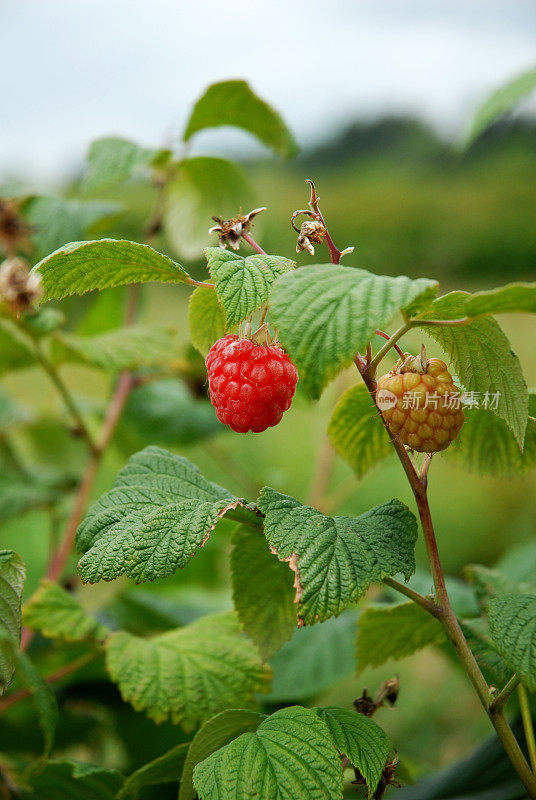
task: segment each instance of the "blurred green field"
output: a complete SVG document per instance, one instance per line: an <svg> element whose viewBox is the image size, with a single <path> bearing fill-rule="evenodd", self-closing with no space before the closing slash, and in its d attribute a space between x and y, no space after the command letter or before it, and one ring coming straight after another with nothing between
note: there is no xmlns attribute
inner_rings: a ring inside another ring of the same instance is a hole
<svg viewBox="0 0 536 800"><path fill-rule="evenodd" d="M437 277L443 290L488 287L517 279L534 279L536 271L536 147L531 144L534 130L485 142L473 156L462 161L428 138L414 151L407 147L411 136L381 153L332 151L332 156L310 153L294 164L258 163L245 165L256 203L269 209L254 230L266 251L293 257L296 237L289 224L291 212L307 205L306 176L315 178L333 237L341 248L354 244L356 251L345 262L382 274ZM398 744L400 755L418 772L447 764L466 753L489 730L465 679L444 653L428 650L402 663L343 679L322 695L322 701L347 705L367 686L371 689L395 672L400 673L402 688L397 711L382 711L380 721ZM261 434L240 435L223 430L213 438L173 448L198 465L207 477L253 500L251 482L271 486L306 501L319 454L324 446L326 426L337 395L357 381L357 372L348 369L314 405L300 393L280 425ZM431 505L446 572L458 576L466 563L492 564L507 547L536 536L535 475L508 480L466 473L461 466L440 455L433 458L430 476ZM399 463L391 456L359 483L347 465L337 458L329 488L336 511L356 515L395 495L412 506L412 499ZM194 604L229 602L228 536L222 529L182 574L143 589L169 599L177 589L202 590L202 602L198 593ZM17 550L28 564L27 594L34 589L48 558L50 521L44 512L33 512L2 527L1 546ZM142 321L176 326L182 345L188 344L186 287L144 286ZM46 415L62 413L53 389L37 369L8 374L2 382L7 392ZM529 386L536 386L536 323L533 316L511 315L500 320L521 360ZM115 222L105 235L140 237L140 223L149 215L151 192L134 183L113 194L128 206L127 214ZM68 366L61 371L83 404L98 409L109 392L110 380L89 368ZM84 463L83 444L61 439L52 425L47 439L43 430L40 456L43 465L69 461L75 470ZM107 489L132 450L133 438L120 428L94 487L94 498ZM96 608L125 590L125 580L83 589L87 605ZM86 297L62 303L73 326L92 301ZM415 332L403 340L404 349L417 350L422 340ZM416 549L420 566L426 564L422 540ZM21 436L17 444L29 455L31 445ZM428 342L428 355L441 355L438 346ZM297 256L300 266L311 262L309 255ZM315 261L327 261L327 254L320 248ZM197 276L202 274L201 259L192 266ZM172 251L164 240L154 246ZM431 745L430 731L441 732Z"/></svg>

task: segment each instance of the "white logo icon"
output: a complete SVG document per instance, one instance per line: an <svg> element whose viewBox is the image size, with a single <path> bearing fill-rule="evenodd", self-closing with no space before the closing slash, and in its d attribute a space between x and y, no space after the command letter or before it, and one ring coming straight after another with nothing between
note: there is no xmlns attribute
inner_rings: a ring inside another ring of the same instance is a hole
<svg viewBox="0 0 536 800"><path fill-rule="evenodd" d="M396 406L398 399L396 395L392 392L386 389L381 389L376 396L376 401L377 405L381 411L387 410Z"/></svg>

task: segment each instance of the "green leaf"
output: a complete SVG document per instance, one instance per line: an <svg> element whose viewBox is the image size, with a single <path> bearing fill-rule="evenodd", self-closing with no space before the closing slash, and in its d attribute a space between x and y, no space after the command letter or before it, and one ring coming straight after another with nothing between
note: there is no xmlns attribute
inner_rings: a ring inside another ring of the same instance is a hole
<svg viewBox="0 0 536 800"><path fill-rule="evenodd" d="M462 620L460 625L467 641L488 683L499 686L505 683L511 675L511 671L507 667L490 638L487 622L483 617L478 619Z"/></svg>
<svg viewBox="0 0 536 800"><path fill-rule="evenodd" d="M147 442L178 446L199 441L221 431L222 425L217 418L213 406L205 399L196 398L184 382L171 378L151 382L134 390L130 395L121 422L139 436L141 445Z"/></svg>
<svg viewBox="0 0 536 800"><path fill-rule="evenodd" d="M442 643L446 638L440 622L430 615L416 604L410 601L396 604L371 605L364 610L358 621L356 645L358 670L361 671L368 666L379 667L390 659L400 660L429 645Z"/></svg>
<svg viewBox="0 0 536 800"><path fill-rule="evenodd" d="M125 320L126 302L126 291L124 287L119 287L100 292L93 297L88 309L77 326L76 333L80 336L94 336L122 326Z"/></svg>
<svg viewBox="0 0 536 800"><path fill-rule="evenodd" d="M362 478L366 473L391 452L391 442L368 390L364 385L356 385L344 392L337 402L328 427L328 435L333 446L339 455L349 463L358 478Z"/></svg>
<svg viewBox="0 0 536 800"><path fill-rule="evenodd" d="M50 761L43 771L32 777L30 783L34 796L40 800L57 800L66 796L71 800L114 800L123 783L123 777L116 771L103 768L72 760Z"/></svg>
<svg viewBox="0 0 536 800"><path fill-rule="evenodd" d="M96 336L78 336L71 334L56 334L54 342L54 357L57 362L68 361L80 362L110 372L120 372L126 370L136 370L142 367L151 367L171 364L178 356L178 345L175 331L171 329L143 326L129 326L124 328L108 331Z"/></svg>
<svg viewBox="0 0 536 800"><path fill-rule="evenodd" d="M255 732L266 716L258 712L238 709L230 709L220 713L204 723L196 734L190 746L180 781L179 795L178 800L193 800L197 796L193 784L194 768L214 752L225 746L245 732Z"/></svg>
<svg viewBox="0 0 536 800"><path fill-rule="evenodd" d="M55 697L49 686L35 667L27 654L19 649L18 633L16 639L3 620L0 629L0 677L3 681L3 673L7 663L7 670L11 669L11 665L15 665L17 675L30 693L35 707L44 742L44 748L43 759L47 759L53 746L55 731L58 719L58 708Z"/></svg>
<svg viewBox="0 0 536 800"><path fill-rule="evenodd" d="M23 611L23 624L32 630L41 632L45 636L51 638L60 638L68 641L103 640L109 632L107 628L99 623L95 618L85 612L77 599L58 584L46 578L42 578L38 588L24 606Z"/></svg>
<svg viewBox="0 0 536 800"><path fill-rule="evenodd" d="M310 709L295 706L280 710L263 721L255 733L245 733L225 747L218 750L197 766L194 772L194 786L202 800L248 800L254 796L266 800L325 800L342 797L342 770L327 725Z"/></svg>
<svg viewBox="0 0 536 800"><path fill-rule="evenodd" d="M355 610L347 610L338 617L333 617L323 623L310 627L305 627L295 630L293 638L269 659L273 674L272 688L266 699L271 703L290 703L316 696L336 683L354 673L355 669L355 656L354 645L356 614Z"/></svg>
<svg viewBox="0 0 536 800"><path fill-rule="evenodd" d="M264 665L252 643L241 632L236 614L227 612L207 616L183 628L169 631L151 638L141 638L122 631L112 634L106 641L106 665L112 680L117 683L123 699L132 704L137 711L144 711L157 723L169 718L175 723L180 723L185 730L190 730L216 713L230 707L251 707L254 703L254 693L267 691L270 679L269 669Z"/></svg>
<svg viewBox="0 0 536 800"><path fill-rule="evenodd" d="M283 257L257 254L244 257L219 247L212 247L205 250L208 268L215 285L218 298L223 307L229 327L234 327L260 307L267 301L271 287L277 278L295 268L295 262Z"/></svg>
<svg viewBox="0 0 536 800"><path fill-rule="evenodd" d="M329 730L336 749L343 755L347 757L352 765L358 769L365 779L369 792L369 796L375 792L387 761L391 747L390 740L381 727L371 719L353 711L333 706L313 709L326 724Z"/></svg>
<svg viewBox="0 0 536 800"><path fill-rule="evenodd" d="M511 313L515 312L536 313L536 283L513 283L505 286L490 290L478 292L471 295L464 306L467 316L473 317L484 314Z"/></svg>
<svg viewBox="0 0 536 800"><path fill-rule="evenodd" d="M136 283L156 282L167 283L178 283L187 282L189 277L180 265L147 245L124 240L102 239L93 241L72 242L63 246L40 261L33 269L41 274L43 287L45 291L43 300L60 299L71 295Z"/></svg>
<svg viewBox="0 0 536 800"><path fill-rule="evenodd" d="M289 158L297 154L298 148L291 134L279 114L269 105L255 94L245 80L230 80L212 84L195 104L184 134L184 141L188 141L198 131L211 127L228 126L238 127L254 135L265 145L284 157Z"/></svg>
<svg viewBox="0 0 536 800"><path fill-rule="evenodd" d="M519 674L523 681L532 692L536 689L536 595L509 594L494 598L490 602L488 608L488 616L492 639L500 655L509 668Z"/></svg>
<svg viewBox="0 0 536 800"><path fill-rule="evenodd" d="M536 467L536 422L529 418L527 424L523 452L519 448L513 433L505 422L490 411L482 408L465 409L466 420L458 437L447 452L448 457L461 462L468 471L507 477L525 474ZM529 399L529 415L536 413L536 394L530 394Z"/></svg>
<svg viewBox="0 0 536 800"><path fill-rule="evenodd" d="M282 343L296 366L312 398L318 398L326 384L342 369L352 362L357 351L364 349L377 327L384 328L400 309L412 310L429 301L437 292L437 282L426 279L411 280L404 276L396 277L378 276L361 269L329 265L314 265L287 274L276 280L270 296L270 314Z"/></svg>
<svg viewBox="0 0 536 800"><path fill-rule="evenodd" d="M79 572L83 581L92 583L102 580L111 580L124 573L139 582L167 576L186 565L199 547L203 545L221 517L228 511L236 509L244 503L222 487L206 480L195 466L185 459L160 448L151 446L132 456L117 476L112 489L101 497L91 508L77 533L77 549L84 554L79 563ZM239 519L248 519L253 512L244 509L236 512Z"/></svg>
<svg viewBox="0 0 536 800"><path fill-rule="evenodd" d="M241 526L232 534L233 549L231 555L231 565L234 605L246 635L250 637L256 645L263 658L268 658L290 639L297 625L297 609L294 599L293 582L291 572L271 553L267 542L262 532Z"/></svg>
<svg viewBox="0 0 536 800"><path fill-rule="evenodd" d="M452 326L422 326L426 333L438 342L442 349L449 355L459 378L466 390L480 393L482 400L488 392L492 406L492 397L498 393L498 405L495 413L508 423L522 450L528 414L528 393L519 360L512 350L509 341L495 319L483 318L467 324ZM435 300L422 316L427 319L442 320L458 319L465 316L465 303L468 297L467 293L459 291L450 293Z"/></svg>
<svg viewBox="0 0 536 800"><path fill-rule="evenodd" d="M198 287L193 292L190 299L188 311L189 328L192 345L205 357L215 341L225 336L227 329L224 310L219 302L215 291Z"/></svg>
<svg viewBox="0 0 536 800"><path fill-rule="evenodd" d="M536 88L536 69L532 69L519 75L493 92L478 110L474 116L469 129L462 141L462 145L465 149L480 136L490 125L517 105L522 99Z"/></svg>
<svg viewBox="0 0 536 800"><path fill-rule="evenodd" d="M38 258L41 258L67 243L84 239L88 234L97 233L98 224L105 220L115 217L121 212L122 206L116 202L97 200L82 200L71 198L49 197L39 196L30 199L24 206L24 214L32 228L32 239Z"/></svg>
<svg viewBox="0 0 536 800"><path fill-rule="evenodd" d="M88 157L88 169L84 181L84 186L88 191L123 182L136 175L147 173L149 167L160 159L170 155L170 151L149 149L142 147L134 142L118 137L105 137L92 142Z"/></svg>
<svg viewBox="0 0 536 800"><path fill-rule="evenodd" d="M146 787L178 782L190 747L190 743L184 743L176 746L159 757L141 767L129 776L116 796L117 800L138 800L141 790Z"/></svg>
<svg viewBox="0 0 536 800"><path fill-rule="evenodd" d="M391 500L356 518L344 516L328 517L313 508L301 504L296 500L267 487L261 491L258 504L259 509L265 516L265 533L271 548L281 560L287 561L295 574L296 599L298 603L298 616L302 624L313 624L338 614L349 605L356 602L374 581L381 581L384 577L403 573L408 580L415 568L414 549L417 533L416 519L406 506L397 500Z"/></svg>
<svg viewBox="0 0 536 800"><path fill-rule="evenodd" d="M15 661L12 649L7 640L11 639L18 648L20 638L21 622L21 597L26 573L24 564L19 555L10 550L0 550L0 633L3 637L0 641L0 696L4 693L11 681L15 667Z"/></svg>
<svg viewBox="0 0 536 800"><path fill-rule="evenodd" d="M250 184L243 170L238 165L223 159L208 157L187 158L180 163L178 177L167 185L164 218L164 228L166 237L174 251L182 258L189 260L199 259L202 251L215 237L207 232L214 224L214 216L230 218L236 215L242 208L247 209L252 200L252 192Z"/></svg>

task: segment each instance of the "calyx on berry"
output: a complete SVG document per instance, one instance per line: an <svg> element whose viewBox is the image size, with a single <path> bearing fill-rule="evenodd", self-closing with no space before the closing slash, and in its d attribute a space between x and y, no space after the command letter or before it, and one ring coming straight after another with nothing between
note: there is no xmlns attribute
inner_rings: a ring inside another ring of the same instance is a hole
<svg viewBox="0 0 536 800"><path fill-rule="evenodd" d="M407 353L397 362L392 370L378 380L376 402L391 433L399 437L403 443L416 452L433 453L445 449L457 437L465 419L462 407L460 390L455 384L443 360L436 358L427 358L424 346L418 356Z"/></svg>
<svg viewBox="0 0 536 800"><path fill-rule="evenodd" d="M267 326L263 326L250 338L240 338L235 335L229 335L217 341L210 350L205 361L208 373L210 398L219 420L236 432L261 432L278 424L284 412L290 407L298 379L298 372L288 356L278 344L268 344Z"/></svg>

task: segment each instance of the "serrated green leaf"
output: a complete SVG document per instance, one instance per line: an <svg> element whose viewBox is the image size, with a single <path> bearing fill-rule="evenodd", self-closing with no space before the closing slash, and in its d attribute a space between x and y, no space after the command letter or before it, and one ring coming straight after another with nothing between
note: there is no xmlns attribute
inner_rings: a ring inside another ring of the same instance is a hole
<svg viewBox="0 0 536 800"><path fill-rule="evenodd" d="M147 442L178 446L195 442L222 431L223 427L215 415L214 407L206 400L195 397L184 382L171 378L151 382L137 388L130 394L122 418L122 424L139 436L141 446Z"/></svg>
<svg viewBox="0 0 536 800"><path fill-rule="evenodd" d="M342 770L329 730L324 722L310 709L295 706L280 710L263 721L255 733L245 733L225 747L218 750L197 766L194 772L194 786L202 800L248 800L254 796L266 800L334 800L342 797Z"/></svg>
<svg viewBox="0 0 536 800"><path fill-rule="evenodd" d="M143 326L130 326L106 332L99 335L85 337L60 333L56 334L53 353L56 362L71 361L83 363L110 372L120 372L126 370L136 370L142 367L151 367L171 364L178 356L178 348L176 332L171 329Z"/></svg>
<svg viewBox="0 0 536 800"><path fill-rule="evenodd" d="M509 594L493 598L488 605L488 616L492 639L500 655L509 668L519 674L523 681L532 692L536 689L536 595Z"/></svg>
<svg viewBox="0 0 536 800"><path fill-rule="evenodd" d="M226 612L207 616L185 627L148 638L141 638L122 631L110 635L106 643L106 665L112 680L117 683L123 699L139 711L144 711L157 723L169 718L175 723L180 723L185 730L190 730L216 713L230 707L251 707L254 703L254 693L268 691L270 674L251 642L241 633L238 619L235 614Z"/></svg>
<svg viewBox="0 0 536 800"><path fill-rule="evenodd" d="M138 174L143 174L161 155L166 153L170 154L170 151L161 151L142 147L136 143L119 137L106 137L96 140L91 144L88 156L88 168L84 181L84 188L92 190L113 184L120 183Z"/></svg>
<svg viewBox="0 0 536 800"><path fill-rule="evenodd" d="M343 755L347 757L352 765L358 769L365 779L369 792L369 796L375 792L384 769L391 747L390 740L380 726L371 719L353 711L333 706L313 709L326 724L329 730L336 749Z"/></svg>
<svg viewBox="0 0 536 800"><path fill-rule="evenodd" d="M391 452L392 446L377 409L365 385L356 385L344 392L336 404L328 428L328 435L333 446L339 455L349 463L358 478L362 477L381 460Z"/></svg>
<svg viewBox="0 0 536 800"><path fill-rule="evenodd" d="M466 314L472 317L484 314L511 313L515 312L536 313L536 283L514 283L490 290L477 292L471 295L465 305Z"/></svg>
<svg viewBox="0 0 536 800"><path fill-rule="evenodd" d="M245 80L230 80L212 84L195 104L184 134L184 141L188 141L194 134L203 129L225 125L242 128L255 136L265 145L286 158L293 157L299 151L291 133L278 113L269 105L255 94Z"/></svg>
<svg viewBox="0 0 536 800"><path fill-rule="evenodd" d="M15 667L15 660L12 649L8 642L8 638L12 640L18 648L20 638L21 622L21 599L26 573L25 566L19 555L10 550L0 550L0 632L3 636L0 642L0 695L3 694L11 681Z"/></svg>
<svg viewBox="0 0 536 800"><path fill-rule="evenodd" d="M293 581L291 573L281 561L271 553L267 542L262 532L241 526L234 533L232 539L231 567L234 605L245 633L253 640L264 658L268 658L290 639L297 624L297 607L294 601Z"/></svg>
<svg viewBox="0 0 536 800"><path fill-rule="evenodd" d="M32 239L35 249L34 257L41 258L62 246L67 242L80 241L88 235L94 234L99 223L116 216L121 212L122 206L116 202L97 200L82 200L74 198L67 198L38 196L29 199L24 208L24 214L32 228Z"/></svg>
<svg viewBox="0 0 536 800"><path fill-rule="evenodd" d="M227 326L225 318L225 313L219 302L215 291L198 287L193 292L190 299L188 311L189 328L192 345L205 357L213 344L219 339L224 337L227 331Z"/></svg>
<svg viewBox="0 0 536 800"><path fill-rule="evenodd" d="M94 618L86 613L76 598L58 584L46 578L42 578L38 588L25 604L23 610L23 624L32 630L41 632L45 636L51 638L60 638L69 641L100 640L104 639L109 631Z"/></svg>
<svg viewBox="0 0 536 800"><path fill-rule="evenodd" d="M146 764L127 777L122 787L116 796L117 800L137 800L140 795L140 790L150 786L156 786L161 784L178 783L191 743L184 743L178 745L152 761Z"/></svg>
<svg viewBox="0 0 536 800"><path fill-rule="evenodd" d="M140 582L170 575L187 564L198 548L202 546L219 520L227 511L236 510L245 503L221 487L206 480L195 466L185 459L160 448L151 446L132 456L117 476L112 489L101 497L91 508L77 533L76 548L84 554L78 566L82 581L92 583L102 580L111 580L125 574ZM239 518L248 519L251 513L245 509L236 512Z"/></svg>
<svg viewBox="0 0 536 800"><path fill-rule="evenodd" d="M271 287L277 278L295 268L295 262L283 257L257 254L244 257L218 247L205 248L208 269L215 285L218 298L223 307L229 328L234 327L265 303L268 299Z"/></svg>
<svg viewBox="0 0 536 800"><path fill-rule="evenodd" d="M34 796L40 800L57 800L62 797L67 797L71 800L114 800L123 783L123 777L119 772L72 760L50 761L43 771L31 778L30 783Z"/></svg>
<svg viewBox="0 0 536 800"><path fill-rule="evenodd" d="M467 324L452 326L422 326L426 333L438 342L442 349L449 355L459 378L466 390L480 393L482 400L488 392L490 396L498 394L498 405L494 412L508 423L522 450L528 414L528 393L519 360L512 350L509 341L497 322L491 318L483 318ZM465 304L468 297L467 293L459 291L439 297L422 315L423 319L448 320L465 317Z"/></svg>
<svg viewBox="0 0 536 800"><path fill-rule="evenodd" d="M497 89L489 96L475 114L468 131L464 137L462 144L465 149L480 136L489 125L508 112L521 100L536 88L536 68L523 73Z"/></svg>
<svg viewBox="0 0 536 800"><path fill-rule="evenodd" d="M349 605L356 602L373 582L402 572L408 580L415 568L414 549L417 533L416 517L399 500L391 500L358 517L328 517L313 508L301 504L296 500L266 487L261 492L258 503L259 510L265 515L264 529L270 546L280 559L288 562L295 575L296 599L298 603L298 616L302 623L311 625L338 614Z"/></svg>
<svg viewBox="0 0 536 800"><path fill-rule="evenodd" d="M182 258L192 260L199 258L203 249L215 238L207 232L214 224L214 216L230 218L238 214L241 208L247 209L252 201L252 190L246 175L240 166L224 159L208 157L194 157L182 161L176 178L167 185L165 198L164 227L166 237L174 251Z"/></svg>
<svg viewBox="0 0 536 800"><path fill-rule="evenodd" d="M318 398L326 384L343 368L351 364L358 350L363 350L377 327L382 328L391 321L399 309L414 309L429 302L437 290L437 282L426 279L412 280L406 277L377 276L365 270L324 264L309 266L280 277L273 286L269 301L271 318L278 331L280 339L298 369L307 389L313 398Z"/></svg>
<svg viewBox="0 0 536 800"><path fill-rule="evenodd" d="M255 732L266 716L258 712L239 709L229 709L213 717L203 724L195 736L190 746L181 776L178 800L194 800L196 793L193 784L194 768L214 752L228 744L242 734L248 732Z"/></svg>
<svg viewBox="0 0 536 800"><path fill-rule="evenodd" d="M63 246L40 261L32 270L40 273L44 290L43 301L63 298L71 295L136 283L156 282L167 283L178 283L187 282L189 276L179 264L147 245L124 240L101 239L94 241L72 242Z"/></svg>
<svg viewBox="0 0 536 800"><path fill-rule="evenodd" d="M333 617L321 624L296 630L291 640L272 656L270 662L273 672L272 688L266 699L271 703L289 703L314 697L346 677L353 674L355 670L354 636L357 613L349 608L338 617Z"/></svg>
<svg viewBox="0 0 536 800"><path fill-rule="evenodd" d="M507 477L525 474L536 467L536 422L529 418L527 424L523 452L519 448L513 433L504 420L497 417L492 411L481 408L465 409L466 420L459 435L447 452L447 456L460 462L468 471ZM533 415L536 410L536 395L529 395L529 414Z"/></svg>
<svg viewBox="0 0 536 800"><path fill-rule="evenodd" d="M371 605L364 610L358 621L356 645L358 670L361 671L368 666L379 667L390 659L400 660L429 645L442 643L446 638L440 623L416 604L410 601L396 604Z"/></svg>

